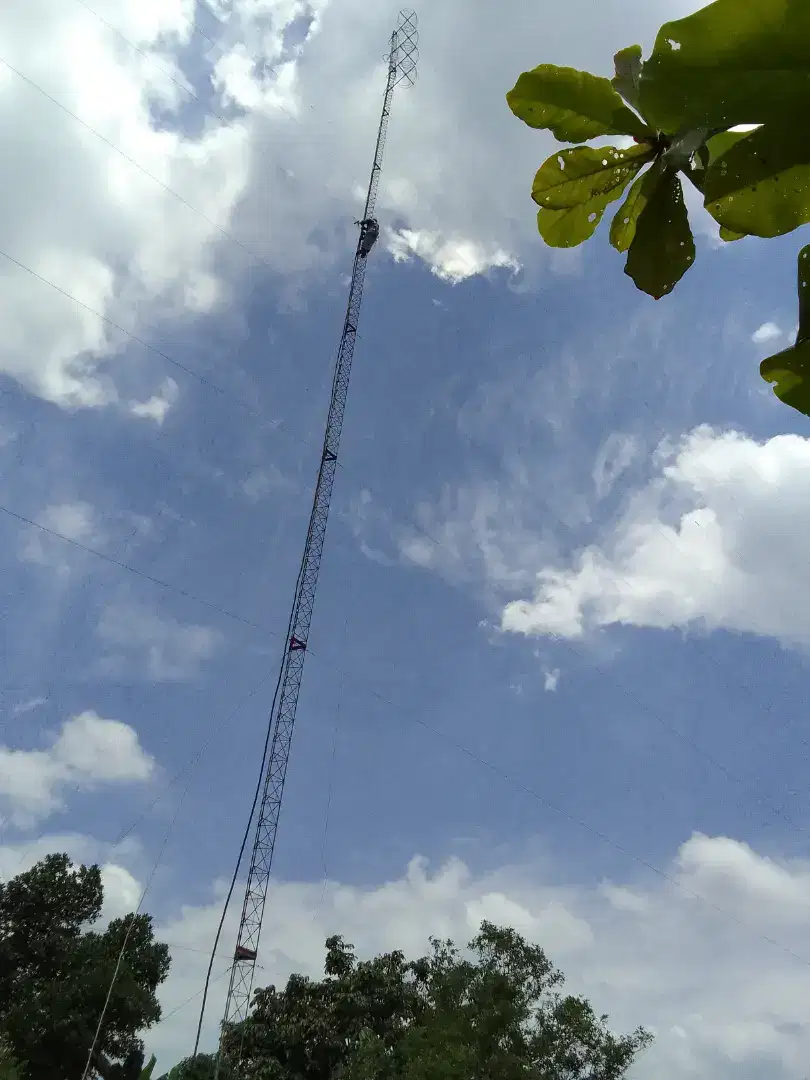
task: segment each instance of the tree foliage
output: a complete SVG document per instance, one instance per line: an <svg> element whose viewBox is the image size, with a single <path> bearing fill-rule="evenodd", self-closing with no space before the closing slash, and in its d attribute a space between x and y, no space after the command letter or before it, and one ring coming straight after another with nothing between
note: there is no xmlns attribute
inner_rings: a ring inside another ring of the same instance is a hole
<svg viewBox="0 0 810 1080"><path fill-rule="evenodd" d="M785 235L810 221L810 145L798 120L810 113L810 4L803 0L716 0L698 12L660 27L651 55L645 62L640 45L617 52L613 80L547 63L521 75L506 99L513 113L531 127L550 130L559 141L572 143L627 135L637 144L628 148L579 146L554 152L538 170L532 189L540 234L551 247L578 246L594 233L608 206L626 194L611 223L610 243L627 258L625 270L639 289L656 298L669 294L694 262L695 246L684 201L684 178L700 192L705 207L718 223L722 240L730 243L751 235L765 238ZM804 390L806 337L800 337L784 369L763 365L762 375L775 383L780 399L810 416L810 393Z"/></svg>
<svg viewBox="0 0 810 1080"><path fill-rule="evenodd" d="M24 1067L14 1055L8 1045L4 1040L0 1040L0 1080L24 1080L25 1076L25 1072Z"/></svg>
<svg viewBox="0 0 810 1080"><path fill-rule="evenodd" d="M200 1054L184 1059L157 1080L213 1080L216 1073L216 1055ZM230 1080L231 1072L226 1062L221 1061L219 1071L219 1080Z"/></svg>
<svg viewBox="0 0 810 1080"><path fill-rule="evenodd" d="M156 1062L156 1055L152 1054L149 1060L139 1073L139 1080L151 1080Z"/></svg>
<svg viewBox="0 0 810 1080"><path fill-rule="evenodd" d="M628 1036L612 1035L605 1016L597 1016L585 998L561 995L562 974L554 968L541 948L528 943L515 931L484 923L465 956L449 941L433 940L430 954L409 963L398 950L361 963L339 936L326 941L325 979L317 981L296 974L281 991L272 986L257 992L249 1020L224 1032L225 1061L241 1060L239 1076L249 1080L467 1080L472 1076L497 1076L501 1080L620 1080L650 1037L640 1028Z"/></svg>
<svg viewBox="0 0 810 1080"><path fill-rule="evenodd" d="M132 915L112 921L103 933L88 928L100 917L103 900L101 876L98 866L74 868L67 855L54 854L0 887L0 1037L16 1060L24 1063L24 1080L70 1080L81 1077L124 939L131 925L125 956L119 969L97 1045L95 1069L105 1080L138 1080L144 1068L143 1046L137 1034L160 1019L160 1008L154 992L169 972L168 946L154 942L150 916Z"/></svg>

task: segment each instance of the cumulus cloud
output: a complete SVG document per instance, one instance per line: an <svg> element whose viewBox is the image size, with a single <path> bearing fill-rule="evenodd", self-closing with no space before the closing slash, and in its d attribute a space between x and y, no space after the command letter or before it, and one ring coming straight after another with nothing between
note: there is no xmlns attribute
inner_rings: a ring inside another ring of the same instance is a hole
<svg viewBox="0 0 810 1080"><path fill-rule="evenodd" d="M656 455L657 475L631 498L625 515L596 542L575 555L566 567L546 566L539 571L534 596L509 603L503 611L502 629L523 634L579 638L592 629L617 624L645 627L722 629L774 638L786 645L805 648L810 644L810 618L794 597L810 585L803 537L810 523L810 440L788 434L761 442L734 431L720 432L702 426L684 437L676 448L661 447Z"/></svg>
<svg viewBox="0 0 810 1080"><path fill-rule="evenodd" d="M43 750L27 750L0 747L0 795L13 822L25 828L62 807L65 788L76 784L89 789L105 784L147 781L155 768L154 760L142 748L135 730L121 721L102 718L92 711L86 711L65 722L49 747Z"/></svg>
<svg viewBox="0 0 810 1080"><path fill-rule="evenodd" d="M178 395L178 386L174 379L166 378L163 383L159 393L142 402L130 401L129 410L132 416L140 418L153 420L158 426L162 425L168 412L177 399Z"/></svg>
<svg viewBox="0 0 810 1080"><path fill-rule="evenodd" d="M169 615L157 613L130 603L108 604L102 611L97 628L97 635L108 651L102 666L107 674L113 675L123 670L130 672L136 667L141 677L158 682L176 682L196 677L203 663L213 657L221 642L221 635L213 629L197 624L185 624Z"/></svg>
<svg viewBox="0 0 810 1080"><path fill-rule="evenodd" d="M65 407L117 406L160 423L175 397L141 350L136 364L127 332L148 340L152 327L219 310L263 264L292 278L324 268L345 250L365 189L384 80L382 56L396 10L355 0L239 0L209 9L203 36L194 32L201 11L193 0L139 3L110 0L99 17L88 6L32 0L7 12L0 70L0 116L6 136L0 217L3 227L0 369L32 392ZM509 270L530 259L543 259L526 184L552 142L511 118L503 98L519 71L546 59L609 73L613 51L632 38L650 42L660 19L684 13L693 5L685 0L610 0L596 8L587 0L572 0L564 12L551 0L527 8L521 0L508 0L500 8L453 0L427 6L422 15L423 63L415 89L398 91L378 207L393 256L418 258L450 283L497 266Z"/></svg>
<svg viewBox="0 0 810 1080"><path fill-rule="evenodd" d="M781 337L783 332L779 326L772 322L766 322L759 327L752 335L751 339L755 344L769 343Z"/></svg>
<svg viewBox="0 0 810 1080"><path fill-rule="evenodd" d="M141 852L137 841L129 839L115 846L101 842L92 837L77 833L52 833L42 835L33 841L0 844L0 881L5 881L26 871L51 853L66 853L75 865L98 865L101 873L104 896L100 920L95 927L103 929L111 919L118 918L136 909L144 888L136 874L124 864L139 860Z"/></svg>
<svg viewBox="0 0 810 1080"><path fill-rule="evenodd" d="M100 922L103 926L112 919L119 918L137 909L143 890L143 884L125 867L116 863L106 862L100 866L104 896Z"/></svg>
<svg viewBox="0 0 810 1080"><path fill-rule="evenodd" d="M389 250L396 261L403 261L415 255L422 259L439 279L455 284L494 268L507 268L516 272L522 267L514 256L496 246L485 246L468 239L446 238L438 234L404 229L391 233L388 245Z"/></svg>
<svg viewBox="0 0 810 1080"><path fill-rule="evenodd" d="M211 262L211 248L246 182L246 135L240 127L211 124L191 137L154 122L154 113L171 114L189 101L174 50L189 43L193 33L193 0L133 5L123 0L104 6L104 17L138 48L128 45L84 5L72 4L53 9L43 0L9 10L4 26L0 105L6 149L2 186L3 255L0 262L4 334L0 354L0 369L40 396L64 406L98 406L119 400L114 378L98 366L101 358L120 352L127 339L112 323L133 332L154 318L212 310L225 294ZM195 214L166 189L173 189L200 212Z"/></svg>
<svg viewBox="0 0 810 1080"><path fill-rule="evenodd" d="M377 885L355 886L338 883L271 882L267 908L274 913L264 928L256 984L282 984L293 970L318 978L322 973L324 939L340 932L365 956L400 947L411 957L426 951L430 934L466 943L484 919L513 926L541 945L566 974L568 991L588 994L598 1010L608 1012L615 1029L628 1030L641 1023L655 1031L656 1041L634 1074L652 1080L689 1080L696 1076L753 1080L765 1074L779 1080L800 1080L805 1075L810 1036L802 1006L810 987L810 939L810 862L770 858L731 838L696 834L684 842L664 871L673 881L637 877L564 887L556 884L554 867L531 862L477 874L456 857L435 868L415 857L400 878ZM224 887L219 886L210 906L185 908L158 928L159 937L174 944L172 973L161 994L167 1020L146 1037L163 1069L185 1054L196 1020L197 999L182 1007L201 987ZM236 909L225 932L222 958L216 965L205 1030L206 1046L213 1047L227 987L228 951L236 931Z"/></svg>
<svg viewBox="0 0 810 1080"><path fill-rule="evenodd" d="M407 518L394 519L373 492L360 493L352 510L354 531L368 557L399 561L439 574L452 584L474 588L499 623L504 601L529 595L540 567L552 565L571 547L571 538L589 534L594 517L612 512L629 484L645 477L652 438L643 409L650 404L628 387L637 387L637 358L651 351L659 358L661 380L680 382L686 396L694 391L694 365L685 370L678 351L667 347L667 318L644 309L620 327L605 321L564 346L551 362L539 362L529 349L508 372L479 382L467 400L450 408L447 419L457 430L456 452L446 459L457 475L444 477L438 490L423 493ZM608 414L624 418L611 434L604 433L601 421ZM606 374L601 380L591 378L595 364Z"/></svg>

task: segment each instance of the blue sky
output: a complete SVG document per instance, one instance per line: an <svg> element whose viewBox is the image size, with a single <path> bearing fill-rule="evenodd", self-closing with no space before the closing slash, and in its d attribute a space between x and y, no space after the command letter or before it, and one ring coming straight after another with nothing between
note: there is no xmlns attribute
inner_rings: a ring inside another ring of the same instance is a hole
<svg viewBox="0 0 810 1080"><path fill-rule="evenodd" d="M423 13L421 82L396 96L380 208L383 236L370 261L341 457L282 817L260 972L318 971L325 935L345 931L363 950L425 947L429 933L470 937L477 916L516 921L622 1025L650 1024L660 1037L645 1066L653 1077L798 1075L809 1039L795 1005L807 988L810 941L806 915L805 703L810 622L804 612L808 423L776 403L758 377L758 360L789 340L799 237L718 247L706 218L695 215L699 259L673 295L657 303L635 291L603 234L575 255L551 256L534 232L529 178L551 145L510 117L502 97L524 66L551 60L607 71L611 52L692 5L612 3L578 37L575 14L548 0L531 19L516 1L499 22L462 23L459 50L443 63L459 5L436 0ZM3 647L0 865L5 876L55 848L105 863L110 914L136 903L170 827L169 842L143 904L177 951L164 1002L171 1013L199 988L223 879L229 878L252 794L311 497L351 261L358 192L366 186L382 89L379 62L393 11L367 16L355 2L240 4L206 15L184 2L153 10L120 0L100 14L153 59L136 52L75 0L69 2L38 53L35 15L5 15L10 63L139 163L139 170L12 72L0 72L0 109L29 110L4 198L2 251L89 305L82 309L10 262L4 265L0 416ZM194 1002L148 1036L165 1065L190 1050ZM63 174L45 176L40 164L52 145L63 147ZM217 990L206 1033L211 1044L222 1002ZM269 60L262 79L250 73L257 52Z"/></svg>

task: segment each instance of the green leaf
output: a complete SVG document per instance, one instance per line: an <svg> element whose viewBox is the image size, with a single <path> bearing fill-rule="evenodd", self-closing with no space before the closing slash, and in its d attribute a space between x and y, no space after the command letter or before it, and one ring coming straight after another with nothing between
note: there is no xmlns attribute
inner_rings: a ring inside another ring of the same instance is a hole
<svg viewBox="0 0 810 1080"><path fill-rule="evenodd" d="M705 142L698 147L691 161L682 171L697 190L703 193L706 173L711 159L709 150Z"/></svg>
<svg viewBox="0 0 810 1080"><path fill-rule="evenodd" d="M747 138L752 133L748 130L727 130L716 134L707 140L706 144L709 154L709 159L707 163L707 168L717 159L724 156L731 148L743 139Z"/></svg>
<svg viewBox="0 0 810 1080"><path fill-rule="evenodd" d="M538 229L545 242L551 247L560 248L571 248L579 245L592 236L599 224L608 205L621 197L624 187L622 183L611 190L596 197L589 202L562 209L540 209L537 216Z"/></svg>
<svg viewBox="0 0 810 1080"><path fill-rule="evenodd" d="M721 157L737 143L750 135L750 130L741 131L730 130L713 135L700 149L696 157L699 162L700 167L685 172L696 188L705 196L705 180L708 169L713 162ZM720 238L727 242L733 242L745 237L748 233L738 232L721 226L719 232Z"/></svg>
<svg viewBox="0 0 810 1080"><path fill-rule="evenodd" d="M639 289L658 299L669 293L694 262L695 246L689 223L680 180L676 173L668 171L654 189L646 205L639 215L634 238L630 246L625 271Z"/></svg>
<svg viewBox="0 0 810 1080"><path fill-rule="evenodd" d="M583 147L559 151L551 155L536 173L532 189L532 198L544 209L566 209L586 202L620 186L625 186L644 164L655 156L655 150L651 146L639 145L622 151L614 147L591 148Z"/></svg>
<svg viewBox="0 0 810 1080"><path fill-rule="evenodd" d="M798 259L798 285L799 307L799 327L797 335L797 343L803 342L810 339L810 245L806 245L800 252Z"/></svg>
<svg viewBox="0 0 810 1080"><path fill-rule="evenodd" d="M652 55L643 66L640 83L640 109L649 122L670 134L689 128L727 129L738 124L768 123L789 112L800 117L810 105L810 4L805 0L717 0L691 15L661 26Z"/></svg>
<svg viewBox="0 0 810 1080"><path fill-rule="evenodd" d="M703 195L707 171L712 162L723 154L739 140L746 137L748 132L727 131L716 134L706 140L706 129L684 133L673 141L670 147L663 155L665 162L673 168L680 170Z"/></svg>
<svg viewBox="0 0 810 1080"><path fill-rule="evenodd" d="M810 416L810 245L803 248L799 254L798 266L799 328L795 345L762 361L760 371L762 378L773 385L775 395L786 404L804 414Z"/></svg>
<svg viewBox="0 0 810 1080"><path fill-rule="evenodd" d="M637 178L630 190L625 201L616 214L611 225L610 240L613 247L620 252L627 252L635 237L639 217L646 207L654 191L664 175L663 165L659 159L647 172Z"/></svg>
<svg viewBox="0 0 810 1080"><path fill-rule="evenodd" d="M696 155L705 144L709 132L704 128L687 130L671 140L669 145L663 154L666 165L674 171L679 171L689 167Z"/></svg>
<svg viewBox="0 0 810 1080"><path fill-rule="evenodd" d="M642 67L642 47L638 45L633 45L617 52L614 57L614 65L615 75L611 82L616 91L630 104L635 108L639 108L640 79Z"/></svg>
<svg viewBox="0 0 810 1080"><path fill-rule="evenodd" d="M806 340L762 361L760 368L761 377L767 382L772 384L774 393L781 401L805 415L810 416L810 341Z"/></svg>
<svg viewBox="0 0 810 1080"><path fill-rule="evenodd" d="M703 169L693 163L682 170L683 174L702 195L705 181L705 169Z"/></svg>
<svg viewBox="0 0 810 1080"><path fill-rule="evenodd" d="M598 137L623 134L639 137L652 136L650 129L623 102L608 80L576 69L551 65L543 65L521 74L515 86L506 96L510 108L516 116L532 127L551 130L557 139L564 142L586 141Z"/></svg>
<svg viewBox="0 0 810 1080"><path fill-rule="evenodd" d="M724 155L713 162L707 173L704 190L706 208L719 223L732 231L766 237L781 236L810 221L810 141L785 118L782 123L760 127L735 143Z"/></svg>

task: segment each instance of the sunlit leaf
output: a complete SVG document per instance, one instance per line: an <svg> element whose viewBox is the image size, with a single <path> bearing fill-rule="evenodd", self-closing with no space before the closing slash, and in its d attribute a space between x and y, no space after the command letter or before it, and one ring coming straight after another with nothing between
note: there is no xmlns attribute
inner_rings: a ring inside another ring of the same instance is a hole
<svg viewBox="0 0 810 1080"><path fill-rule="evenodd" d="M583 147L560 151L550 156L537 172L532 189L532 198L544 209L566 209L589 201L608 191L627 184L643 165L654 157L655 151L647 145L639 145L623 150L612 147L595 148Z"/></svg>
<svg viewBox="0 0 810 1080"><path fill-rule="evenodd" d="M705 198L705 181L708 169L711 164L726 153L737 143L741 140L748 137L750 130L730 130L716 134L708 139L697 155L703 167L700 174L693 172L686 173ZM721 226L719 230L719 237L726 242L734 242L745 237L747 233L739 232Z"/></svg>
<svg viewBox="0 0 810 1080"><path fill-rule="evenodd" d="M613 247L620 252L627 252L635 236L639 217L647 205L652 194L664 175L664 168L659 159L647 172L637 178L630 190L625 201L617 212L611 225L610 240Z"/></svg>
<svg viewBox="0 0 810 1080"><path fill-rule="evenodd" d="M607 207L622 196L625 185L621 184L612 190L598 196L586 203L563 209L540 209L537 216L538 229L545 242L551 247L560 248L569 248L578 246L592 236L599 224Z"/></svg>
<svg viewBox="0 0 810 1080"><path fill-rule="evenodd" d="M795 345L762 361L760 371L762 378L773 385L774 394L786 404L804 414L810 416L810 244L799 253L798 264L799 327Z"/></svg>
<svg viewBox="0 0 810 1080"><path fill-rule="evenodd" d="M783 235L810 221L810 140L798 132L791 120L759 128L738 141L721 157L714 161L708 170L704 187L705 206L719 223L732 231L766 237Z"/></svg>
<svg viewBox="0 0 810 1080"><path fill-rule="evenodd" d="M615 54L614 59L615 76L611 81L613 86L620 95L635 108L639 108L639 100L640 80L642 65L642 49L640 45L634 45L621 50Z"/></svg>
<svg viewBox="0 0 810 1080"><path fill-rule="evenodd" d="M709 138L705 144L709 155L707 163L707 168L716 160L726 154L735 145L743 139L747 138L751 134L751 130L727 130L716 134Z"/></svg>
<svg viewBox="0 0 810 1080"><path fill-rule="evenodd" d="M640 81L640 109L649 122L668 133L694 128L727 129L735 125L771 122L788 112L801 117L810 105L810 3L806 0L718 0L685 18L662 25L652 55L644 64Z"/></svg>
<svg viewBox="0 0 810 1080"><path fill-rule="evenodd" d="M515 115L534 128L548 129L562 142L578 142L604 136L624 134L638 137L651 136L651 132L641 119L626 106L608 79L570 68L551 65L543 65L520 75L515 86L506 96L509 106Z"/></svg>
<svg viewBox="0 0 810 1080"><path fill-rule="evenodd" d="M669 293L694 262L695 246L688 219L681 182L677 174L669 170L654 188L637 221L634 239L629 248L625 272L631 277L638 288L657 299Z"/></svg>

